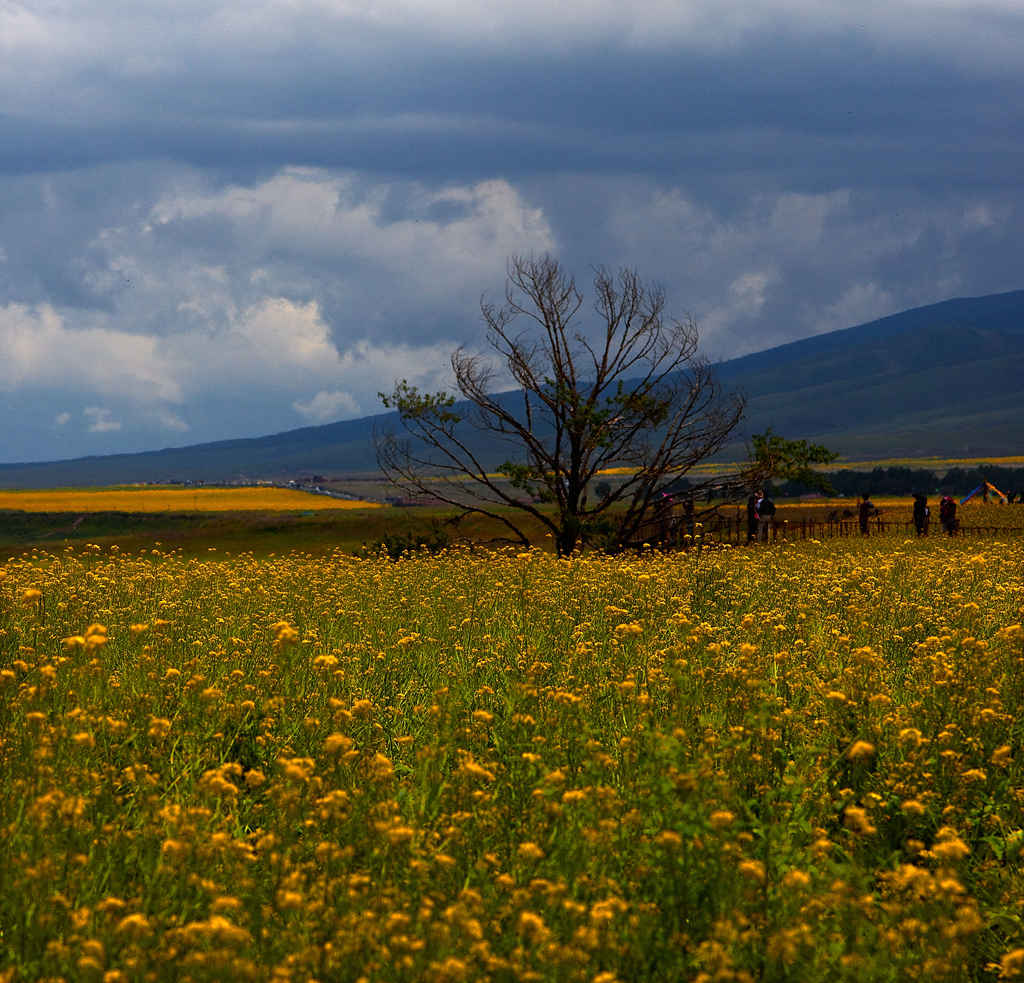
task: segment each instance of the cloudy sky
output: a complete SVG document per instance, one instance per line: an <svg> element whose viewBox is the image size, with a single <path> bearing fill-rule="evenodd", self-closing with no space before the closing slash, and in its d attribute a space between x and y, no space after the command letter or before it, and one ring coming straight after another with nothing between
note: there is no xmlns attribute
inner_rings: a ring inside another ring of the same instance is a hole
<svg viewBox="0 0 1024 983"><path fill-rule="evenodd" d="M402 376L425 386L441 385L450 349L480 342L479 296L500 293L509 254L553 252L585 281L590 267L629 265L666 285L674 311L697 316L708 355L726 358L931 302L1024 287L1021 176L1024 172L1024 7L1019 0L586 0L459 0L0 0L0 406L6 417L0 461L22 461L137 450L273 432L379 412L376 394Z"/></svg>

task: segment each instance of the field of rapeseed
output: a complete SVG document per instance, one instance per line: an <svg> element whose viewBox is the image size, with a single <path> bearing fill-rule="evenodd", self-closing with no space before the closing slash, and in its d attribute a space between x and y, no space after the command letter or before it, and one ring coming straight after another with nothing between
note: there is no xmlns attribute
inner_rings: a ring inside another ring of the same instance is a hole
<svg viewBox="0 0 1024 983"><path fill-rule="evenodd" d="M315 495L291 489L271 487L189 488L141 487L34 490L0 490L0 510L56 513L61 512L82 513L105 512L141 513L257 511L296 511L379 508L379 504Z"/></svg>
<svg viewBox="0 0 1024 983"><path fill-rule="evenodd" d="M263 559L71 548L7 561L0 583L0 981L22 980L550 980L612 983L616 980L987 980L1024 978L1024 627L1024 543L883 537L670 555L559 560L539 551L490 554L455 551L400 560L296 553Z"/></svg>

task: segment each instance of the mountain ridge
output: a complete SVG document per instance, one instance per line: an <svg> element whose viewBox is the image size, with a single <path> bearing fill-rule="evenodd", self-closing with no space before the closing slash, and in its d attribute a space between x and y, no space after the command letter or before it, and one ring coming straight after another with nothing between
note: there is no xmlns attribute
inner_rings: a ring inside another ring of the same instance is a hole
<svg viewBox="0 0 1024 983"><path fill-rule="evenodd" d="M893 314L870 322L812 336L718 363L715 372L724 388L744 392L749 408L739 439L725 453L736 453L751 434L770 427L790 438L817 439L849 458L1012 454L1024 448L1024 289L997 294L953 299ZM377 469L372 446L372 430L398 422L392 412L248 438L238 438L124 454L82 457L59 461L0 464L0 487L40 487L123 483L129 481L203 480L220 481L304 473L365 473Z"/></svg>

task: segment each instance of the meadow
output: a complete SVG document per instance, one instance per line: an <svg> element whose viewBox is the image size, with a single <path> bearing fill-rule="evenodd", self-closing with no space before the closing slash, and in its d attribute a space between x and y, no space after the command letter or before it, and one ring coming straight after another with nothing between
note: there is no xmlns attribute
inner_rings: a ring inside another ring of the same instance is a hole
<svg viewBox="0 0 1024 983"><path fill-rule="evenodd" d="M609 558L592 554L560 561L545 551L453 549L391 561L377 554L188 555L164 548L125 550L88 545L29 551L4 563L0 591L0 980L516 981L992 980L1024 978L1024 626L1024 540L879 537Z"/></svg>

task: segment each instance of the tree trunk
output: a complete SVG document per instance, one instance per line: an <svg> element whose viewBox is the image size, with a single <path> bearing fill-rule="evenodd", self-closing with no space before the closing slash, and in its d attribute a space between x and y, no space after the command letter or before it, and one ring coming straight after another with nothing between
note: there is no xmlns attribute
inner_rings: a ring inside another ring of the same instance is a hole
<svg viewBox="0 0 1024 983"><path fill-rule="evenodd" d="M562 557L570 555L576 547L579 541L581 524L577 516L569 515L565 517L556 539L557 556Z"/></svg>

